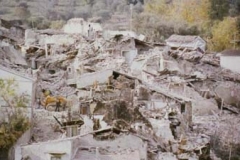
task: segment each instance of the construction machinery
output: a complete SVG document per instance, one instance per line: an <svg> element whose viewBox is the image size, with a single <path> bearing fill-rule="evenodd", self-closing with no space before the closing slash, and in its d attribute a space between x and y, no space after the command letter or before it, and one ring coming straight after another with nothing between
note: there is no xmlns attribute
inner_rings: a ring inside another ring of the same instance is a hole
<svg viewBox="0 0 240 160"><path fill-rule="evenodd" d="M41 105L47 110L53 110L54 107L55 109L55 111L65 110L67 105L67 99L65 97L61 96L53 96L52 97L51 92L44 90L42 90L44 98L41 102Z"/></svg>

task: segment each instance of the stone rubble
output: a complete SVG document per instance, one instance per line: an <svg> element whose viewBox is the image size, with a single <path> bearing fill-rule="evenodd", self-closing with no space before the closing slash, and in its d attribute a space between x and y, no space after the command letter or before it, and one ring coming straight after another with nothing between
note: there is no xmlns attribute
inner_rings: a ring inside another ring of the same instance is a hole
<svg viewBox="0 0 240 160"><path fill-rule="evenodd" d="M212 142L212 136L219 135L221 143L224 143L224 137L228 136L216 128L216 123L223 128L228 128L228 118L239 112L239 75L219 67L219 60L217 56L203 53L196 50L186 49L182 50L170 48L168 45L159 47L134 37L118 34L109 39L100 36L90 37L47 30L43 31L25 30L24 44L14 43L6 43L10 47L15 48L16 44L20 44L25 63L18 64L10 56L16 53L5 54L3 40L7 40L11 37L4 37L0 44L1 65L30 74L36 77L36 99L44 100L41 89L47 89L54 95L66 96L72 115L74 110L83 117L84 124L79 129L79 135L90 134L94 132L92 139L107 141L128 135L135 135L147 143L146 152L149 160L174 159L197 159L208 160L212 154L210 154L214 149L210 147ZM32 144L56 139L60 140L66 138L66 132L59 127L53 117L54 114L60 121L67 117L68 111L57 113L43 110L36 107L35 112L35 123ZM100 155L107 155L111 149L101 145ZM84 76L91 84L82 87L79 83L85 80ZM83 152L76 147L76 158ZM96 77L96 80L88 78L90 74ZM233 141L238 145L240 138ZM123 137L121 144L127 142ZM33 69L26 69L28 65Z"/></svg>

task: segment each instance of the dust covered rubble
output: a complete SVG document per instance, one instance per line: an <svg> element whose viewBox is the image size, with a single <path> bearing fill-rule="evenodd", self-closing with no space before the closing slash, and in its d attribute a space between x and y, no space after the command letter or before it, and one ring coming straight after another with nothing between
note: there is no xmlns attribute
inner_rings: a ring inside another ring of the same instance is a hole
<svg viewBox="0 0 240 160"><path fill-rule="evenodd" d="M24 56L25 63L32 66L31 73L37 76L37 83L36 98L42 99L41 89L47 89L54 95L60 95L66 97L70 103L72 112L75 111L82 116L85 123L80 129L79 134L83 135L91 133L93 139L107 142L129 134L136 136L147 143L147 159L164 159L168 157L174 159L209 159L213 136L217 133L224 145L224 135L219 132L212 132L211 126L219 120L219 126L229 127L223 117L234 117L230 114L238 114L239 110L238 96L239 80L239 75L219 67L219 58L214 55L208 55L197 50L185 49L175 49L168 46L157 46L130 36L116 35L107 40L102 37L91 39L79 34L67 34L62 32L49 30L40 31L36 30L25 30L25 44L21 46L21 52ZM35 113L36 121L33 143L57 139L65 139L65 132L61 130L53 118L53 112L38 109ZM17 64L12 57L0 56L6 67L17 69L24 64ZM16 43L4 43L10 37L5 37L1 42L1 47L6 44L12 48ZM67 111L54 115L58 118L67 117ZM17 56L15 50L9 49L13 51L10 55ZM208 122L201 120L205 117L210 118ZM101 149L109 149L101 145ZM127 140L123 138L123 143Z"/></svg>

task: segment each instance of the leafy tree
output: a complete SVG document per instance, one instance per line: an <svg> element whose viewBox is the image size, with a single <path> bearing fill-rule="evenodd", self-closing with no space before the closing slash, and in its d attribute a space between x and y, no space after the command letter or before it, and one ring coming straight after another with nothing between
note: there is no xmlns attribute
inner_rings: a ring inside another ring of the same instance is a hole
<svg viewBox="0 0 240 160"><path fill-rule="evenodd" d="M27 23L28 21L28 26L32 26L30 27L40 29L45 29L49 28L51 24L50 21L49 21L46 19L42 17L30 17L29 19L28 17Z"/></svg>
<svg viewBox="0 0 240 160"><path fill-rule="evenodd" d="M137 16L136 24L137 30L147 30L140 32L151 37L155 37L154 39L162 40L168 37L172 34L195 35L200 33L200 31L206 31L209 27L210 18L209 14L210 10L210 1L208 0L195 1L191 0L172 1L162 0L151 0L144 2L146 3L144 13ZM143 19L140 22L139 19ZM143 18L140 17L143 16Z"/></svg>
<svg viewBox="0 0 240 160"><path fill-rule="evenodd" d="M216 20L223 20L224 17L228 16L229 11L230 7L230 5L229 1L225 0L213 0L209 1L211 2L211 8L210 15L211 19Z"/></svg>
<svg viewBox="0 0 240 160"><path fill-rule="evenodd" d="M182 0L180 4L177 4L180 2L174 2L175 4L175 8L176 8L181 5L180 14L185 21L190 24L195 23L195 24L198 23L207 22L209 20L209 16L210 4L209 0L194 1L188 0Z"/></svg>
<svg viewBox="0 0 240 160"><path fill-rule="evenodd" d="M7 112L3 112L3 107L2 110L2 114L5 113L3 116L1 121L0 122L0 153L8 151L14 144L21 135L28 129L30 125L29 121L23 111L23 108L26 108L29 101L29 97L28 96L23 94L19 95L16 93L17 89L17 85L16 81L12 80L6 80L0 79L0 89L1 87L0 94L0 100L4 102L9 106L5 108Z"/></svg>
<svg viewBox="0 0 240 160"><path fill-rule="evenodd" d="M145 11L146 12L152 13L160 16L164 16L166 18L170 20L186 22L190 25L199 25L201 29L201 25L208 22L209 20L210 5L210 1L208 0L195 1L189 0L174 1L158 0L152 0L154 1L150 1L146 4Z"/></svg>
<svg viewBox="0 0 240 160"><path fill-rule="evenodd" d="M170 10L170 6L167 4L166 4L165 0L154 0L146 4L145 9L146 12L160 15L164 15L168 14Z"/></svg>
<svg viewBox="0 0 240 160"><path fill-rule="evenodd" d="M225 49L229 49L233 48L234 44L232 42L234 39L234 37L237 38L239 37L239 31L237 25L237 20L236 18L226 17L224 20L217 23L213 26L212 31L212 36L210 46L209 46L211 50L216 51L221 51Z"/></svg>
<svg viewBox="0 0 240 160"><path fill-rule="evenodd" d="M235 17L233 16L238 16L240 13L240 0L232 0L230 4L229 15Z"/></svg>

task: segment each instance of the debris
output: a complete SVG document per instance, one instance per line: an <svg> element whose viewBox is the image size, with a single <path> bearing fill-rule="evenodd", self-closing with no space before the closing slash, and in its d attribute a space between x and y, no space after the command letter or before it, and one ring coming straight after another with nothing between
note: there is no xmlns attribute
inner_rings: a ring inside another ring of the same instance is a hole
<svg viewBox="0 0 240 160"><path fill-rule="evenodd" d="M106 158L117 156L121 158L132 159L131 154L137 159L168 159L209 159L211 147L211 138L215 133L211 133L211 127L216 128L213 123L216 119L221 120L228 112L238 115L239 111L239 99L238 94L240 78L239 74L219 67L220 59L216 54L205 54L206 42L198 36L186 36L174 35L166 40L166 45L157 43L152 44L144 41L144 36L138 36L135 32L125 31L104 31L99 23L86 22L82 19L71 19L63 28L64 32L52 30L34 30L26 29L25 34L25 43L15 40L7 30L0 28L1 33L0 48L0 58L1 66L21 72L28 72L37 78L36 99L39 105L42 99L42 105L48 110L42 110L35 104L35 125L32 132L37 143L19 147L24 151L19 159L27 156L33 158L40 156L43 160L47 156L63 156L86 160L102 157ZM48 150L48 146L54 145L53 150ZM204 118L213 118L205 123ZM50 91L43 95L43 89ZM35 147L44 148L41 152ZM50 112L51 109L60 112ZM67 105L68 111L63 110ZM53 132L57 130L61 132Z"/></svg>

